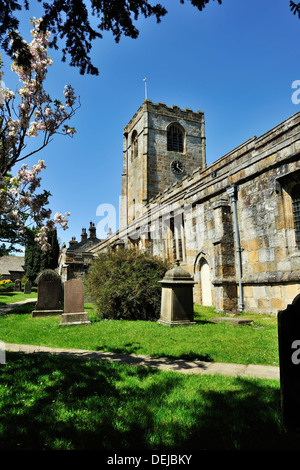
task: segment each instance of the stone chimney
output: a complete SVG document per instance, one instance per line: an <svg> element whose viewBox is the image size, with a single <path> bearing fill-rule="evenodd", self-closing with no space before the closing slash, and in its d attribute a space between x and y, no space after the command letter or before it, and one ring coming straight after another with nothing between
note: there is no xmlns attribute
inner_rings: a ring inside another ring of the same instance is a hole
<svg viewBox="0 0 300 470"><path fill-rule="evenodd" d="M94 225L91 221L90 223L89 232L89 238L91 239L95 239L96 237L96 230L95 223Z"/></svg>
<svg viewBox="0 0 300 470"><path fill-rule="evenodd" d="M81 238L81 242L87 240L87 236L86 229L84 228L82 228Z"/></svg>
<svg viewBox="0 0 300 470"><path fill-rule="evenodd" d="M69 242L69 247L70 249L73 245L79 243L76 241L76 237L72 237L72 238Z"/></svg>

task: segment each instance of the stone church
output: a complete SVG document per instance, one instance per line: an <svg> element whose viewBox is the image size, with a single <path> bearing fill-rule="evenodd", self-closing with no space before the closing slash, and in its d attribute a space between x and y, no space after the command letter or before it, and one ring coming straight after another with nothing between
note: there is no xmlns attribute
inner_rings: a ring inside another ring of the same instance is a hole
<svg viewBox="0 0 300 470"><path fill-rule="evenodd" d="M207 306L214 305L218 311L276 313L287 306L300 291L300 112L295 114L260 137L253 137L210 165L206 165L204 113L145 100L123 131L123 149L122 198L119 230L103 240L94 239L85 248L81 244L81 252L76 254L75 245L62 249L59 270L64 279L81 274L97 253L104 250L135 246L142 250L149 250L152 254L168 258L174 262L179 259L182 265L194 278L194 301ZM76 257L78 270L74 270L74 261Z"/></svg>

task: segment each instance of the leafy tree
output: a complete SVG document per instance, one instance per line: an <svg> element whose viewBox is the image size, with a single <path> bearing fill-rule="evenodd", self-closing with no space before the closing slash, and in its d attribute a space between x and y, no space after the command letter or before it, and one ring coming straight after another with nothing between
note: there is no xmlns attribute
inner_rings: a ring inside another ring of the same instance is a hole
<svg viewBox="0 0 300 470"><path fill-rule="evenodd" d="M40 272L46 269L56 269L58 265L59 250L59 246L57 237L57 233L56 229L49 232L48 237L48 241L50 248L46 252L41 250L40 245L35 241L36 233L36 229L27 229L26 234L25 257L25 262L24 267L26 276L33 282L36 278Z"/></svg>
<svg viewBox="0 0 300 470"><path fill-rule="evenodd" d="M8 248L1 247L0 254L6 251L12 251L15 243L22 241L25 230L30 224L35 224L40 228L37 238L43 249L48 250L47 236L49 231L53 230L56 223L67 229L67 220L61 213L57 213L51 219L51 210L47 207L50 191L37 192L41 181L40 172L47 167L42 159L31 169L24 163L14 177L11 173L15 165L43 149L51 140L55 134L62 134L72 137L76 130L65 123L75 114L77 99L71 86L67 84L63 92L64 98L63 102L57 99L52 100L44 87L48 67L52 65L52 59L46 54L51 32L44 32L40 30L40 20L30 20L34 27L31 31L33 39L30 43L22 42L27 47L30 54L30 61L25 65L18 65L18 59L21 53L16 51L11 69L17 74L22 85L17 91L17 97L11 89L5 87L0 88L0 242L7 242L11 244ZM39 136L43 138L38 141L35 149L28 153L26 149L29 139L33 139ZM2 63L0 59L0 82L3 76Z"/></svg>
<svg viewBox="0 0 300 470"><path fill-rule="evenodd" d="M141 14L146 18L154 16L159 24L162 17L167 14L166 8L160 4L151 5L150 0L54 0L50 2L43 2L44 12L42 26L43 31L50 30L53 34L52 47L58 50L58 39L65 39L65 44L62 50L62 60L66 61L66 53L72 57L69 65L79 67L81 75L85 73L98 75L98 70L91 62L89 55L94 40L103 37L103 31L111 31L117 43L123 34L134 39L138 37L139 31L133 23ZM24 8L30 10L30 0L17 1L13 0L0 0L0 43L3 49L11 56L17 51L22 51L18 59L22 65L28 60L28 51L22 42L17 32L19 21L15 15L16 12L20 11ZM215 0L187 0L201 12L209 2ZM95 16L99 21L96 29L91 26L91 16ZM12 36L14 40L13 46L9 45ZM179 0L183 5L186 0ZM223 0L217 0L220 5Z"/></svg>
<svg viewBox="0 0 300 470"><path fill-rule="evenodd" d="M16 245L25 245L25 240L24 235L19 233L14 222L0 215L0 257L5 256L3 255L8 255L12 252L21 252L21 250L16 248Z"/></svg>
<svg viewBox="0 0 300 470"><path fill-rule="evenodd" d="M168 261L153 256L147 252L141 252L135 249L122 249L109 253L99 253L92 265L90 272L86 277L85 284L87 292L96 306L99 316L103 318L131 320L157 320L160 314L161 286L159 282L163 277L165 273L170 266Z"/></svg>
<svg viewBox="0 0 300 470"><path fill-rule="evenodd" d="M290 7L291 11L296 15L297 13L299 18L300 18L300 2L296 4L295 2L291 1L290 2Z"/></svg>
<svg viewBox="0 0 300 470"><path fill-rule="evenodd" d="M123 35L136 39L140 33L133 23L141 15L147 18L155 15L158 24L167 13L166 8L159 3L151 5L149 0L54 0L50 2L43 2L44 11L42 27L45 32L48 28L53 34L53 39L50 45L58 50L58 40L64 40L65 44L62 49L62 60L65 61L67 53L71 56L70 66L79 67L81 75L85 73L98 75L99 71L91 62L89 54L92 48L92 43L95 39L103 37L103 31L111 31L117 43ZM12 57L16 51L21 51L17 60L22 64L27 63L31 54L17 32L19 25L19 21L16 14L23 9L30 10L30 0L0 0L0 43L5 52ZM201 12L207 4L216 0L187 0ZM290 0L290 10L300 18L300 4ZM96 16L99 21L96 29L91 26L91 16ZM222 0L217 0L218 4L222 4ZM182 5L186 0L179 0ZM12 38L14 43L9 43Z"/></svg>

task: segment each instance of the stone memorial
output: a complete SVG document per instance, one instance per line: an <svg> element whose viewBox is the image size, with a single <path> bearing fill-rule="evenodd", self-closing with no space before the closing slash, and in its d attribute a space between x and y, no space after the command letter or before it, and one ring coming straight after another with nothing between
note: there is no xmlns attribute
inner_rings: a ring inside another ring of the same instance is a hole
<svg viewBox="0 0 300 470"><path fill-rule="evenodd" d="M283 426L287 432L300 433L300 295L297 295L291 304L284 310L278 312L278 338L279 354L280 376L281 402Z"/></svg>
<svg viewBox="0 0 300 470"><path fill-rule="evenodd" d="M29 294L31 293L32 285L31 281L27 281L24 286L24 294Z"/></svg>
<svg viewBox="0 0 300 470"><path fill-rule="evenodd" d="M191 275L180 266L180 262L176 261L177 265L166 273L163 280L161 282L162 286L161 309L159 323L170 326L184 326L194 324L193 301L193 287L195 283Z"/></svg>
<svg viewBox="0 0 300 470"><path fill-rule="evenodd" d="M63 313L61 302L62 294L62 285L60 277L57 273L53 270L48 269L40 273L37 279L38 286L37 293L38 300L35 306L35 310L31 313L33 317L39 316L52 315L59 315Z"/></svg>
<svg viewBox="0 0 300 470"><path fill-rule="evenodd" d="M83 285L81 279L72 279L64 282L64 312L61 316L61 321L60 326L83 325L91 324L90 323L88 315L84 310L84 304Z"/></svg>
<svg viewBox="0 0 300 470"><path fill-rule="evenodd" d="M21 291L21 280L19 279L18 278L15 282L14 287L14 291L18 291L17 292Z"/></svg>

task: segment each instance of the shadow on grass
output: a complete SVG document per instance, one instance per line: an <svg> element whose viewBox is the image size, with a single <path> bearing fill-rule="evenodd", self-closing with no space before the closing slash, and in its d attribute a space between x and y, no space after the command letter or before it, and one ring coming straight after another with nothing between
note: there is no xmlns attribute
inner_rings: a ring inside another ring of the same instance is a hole
<svg viewBox="0 0 300 470"><path fill-rule="evenodd" d="M34 310L36 303L36 301L32 302L29 302L22 305L17 306L12 308L7 311L7 314L25 314L32 313L33 309Z"/></svg>
<svg viewBox="0 0 300 470"><path fill-rule="evenodd" d="M103 344L95 348L96 351L103 352L101 351L110 352L115 354L126 355L132 355L130 354L138 355L140 354L141 346L139 342L130 342L132 343L127 343L122 347L115 348L107 345ZM158 356L152 354L151 357L156 358L164 358L172 360L198 361L213 362L213 358L208 354L201 355L196 353L191 352L187 353L175 356L176 355L170 355L162 353Z"/></svg>
<svg viewBox="0 0 300 470"><path fill-rule="evenodd" d="M38 354L28 355L8 353L6 364L0 367L0 449L24 449L33 450L50 449L101 450L182 450L285 449L299 449L299 440L289 438L281 431L280 416L280 397L279 384L265 381L208 376L186 376L182 374L160 372L156 370L73 358Z"/></svg>
<svg viewBox="0 0 300 470"><path fill-rule="evenodd" d="M6 296L8 297L12 297L17 293L13 292L7 292L3 290L1 291L0 292L0 297L1 295L1 294ZM6 302L1 302L0 300L0 306L5 306L6 304Z"/></svg>

